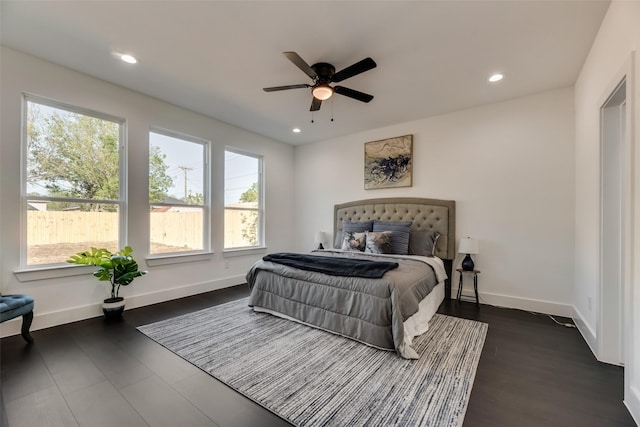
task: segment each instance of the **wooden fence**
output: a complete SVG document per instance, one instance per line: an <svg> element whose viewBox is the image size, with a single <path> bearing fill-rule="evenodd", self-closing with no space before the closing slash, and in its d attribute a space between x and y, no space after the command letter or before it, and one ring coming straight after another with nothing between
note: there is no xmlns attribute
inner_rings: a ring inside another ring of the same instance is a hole
<svg viewBox="0 0 640 427"><path fill-rule="evenodd" d="M118 241L118 214L109 212L53 211L27 211L27 241L29 246L38 245L49 245L63 243L102 242ZM150 212L150 243L183 250L195 250L203 248L202 211L198 210L175 212ZM248 210L225 209L225 231L224 242L226 247L235 247L250 245L242 236L242 230L248 227L242 220L254 211Z"/></svg>
<svg viewBox="0 0 640 427"><path fill-rule="evenodd" d="M29 245L43 245L54 244L63 242L72 243L103 241L118 241L118 214L109 212L52 211L27 211L27 241Z"/></svg>
<svg viewBox="0 0 640 427"><path fill-rule="evenodd" d="M202 210L195 211L163 212L151 212L150 217L150 239L151 243L159 244L171 247L178 247L184 250L199 250L203 249Z"/></svg>

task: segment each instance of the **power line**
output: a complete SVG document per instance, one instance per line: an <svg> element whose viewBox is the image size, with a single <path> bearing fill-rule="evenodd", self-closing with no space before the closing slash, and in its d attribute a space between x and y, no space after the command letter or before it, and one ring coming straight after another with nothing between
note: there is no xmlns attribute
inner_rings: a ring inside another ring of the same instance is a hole
<svg viewBox="0 0 640 427"><path fill-rule="evenodd" d="M179 169L183 170L184 174L184 197L186 201L186 199L188 195L188 190L187 185L188 181L187 177L188 171L193 170L193 168L192 167L184 166L178 166Z"/></svg>

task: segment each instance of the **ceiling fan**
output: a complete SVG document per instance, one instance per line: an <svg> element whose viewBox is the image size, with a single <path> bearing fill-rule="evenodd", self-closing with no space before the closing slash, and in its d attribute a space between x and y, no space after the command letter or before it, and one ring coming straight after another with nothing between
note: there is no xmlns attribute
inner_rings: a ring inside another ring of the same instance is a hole
<svg viewBox="0 0 640 427"><path fill-rule="evenodd" d="M373 99L372 95L341 86L330 86L330 83L338 83L349 78L374 68L378 65L369 57L368 57L335 73L335 67L331 64L322 62L314 64L310 66L295 52L282 52L286 57L313 80L313 84L301 84L282 86L264 88L263 91L268 92L301 88L311 88L313 99L311 104L310 111L318 111L323 101L328 99L335 93L345 96L367 103Z"/></svg>

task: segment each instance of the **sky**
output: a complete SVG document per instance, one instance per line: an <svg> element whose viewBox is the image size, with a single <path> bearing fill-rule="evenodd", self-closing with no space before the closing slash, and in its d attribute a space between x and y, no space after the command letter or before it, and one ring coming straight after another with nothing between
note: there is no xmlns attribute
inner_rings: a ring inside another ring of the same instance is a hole
<svg viewBox="0 0 640 427"><path fill-rule="evenodd" d="M203 192L203 144L160 134L152 132L150 136L150 144L159 147L166 156L165 163L169 166L167 173L173 180L173 185L169 190L170 195L179 198L184 197L185 185L185 174L187 179L187 193L197 194ZM225 204L238 202L241 194L249 188L258 178L258 158L240 154L230 151L225 152Z"/></svg>
<svg viewBox="0 0 640 427"><path fill-rule="evenodd" d="M164 160L168 167L166 173L173 179L173 185L169 188L168 192L170 196L181 199L185 196L185 187L188 194L203 194L203 189L204 179L203 175L204 171L205 147L203 143L193 142L154 132L150 132L149 141L151 146L155 146L159 148L162 154L166 156Z"/></svg>

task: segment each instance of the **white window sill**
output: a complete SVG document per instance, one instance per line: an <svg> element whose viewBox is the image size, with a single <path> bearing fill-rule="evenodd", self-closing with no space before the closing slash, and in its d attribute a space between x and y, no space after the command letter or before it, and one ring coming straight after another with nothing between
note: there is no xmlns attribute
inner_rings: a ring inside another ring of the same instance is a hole
<svg viewBox="0 0 640 427"><path fill-rule="evenodd" d="M84 275L92 273L98 268L94 266L62 265L56 265L58 266L42 267L38 268L36 267L15 271L14 273L20 282L25 282L57 278Z"/></svg>
<svg viewBox="0 0 640 427"><path fill-rule="evenodd" d="M260 247L239 248L235 249L225 249L223 252L223 256L226 258L243 256L266 253L267 247L262 246Z"/></svg>
<svg viewBox="0 0 640 427"><path fill-rule="evenodd" d="M20 282L26 282L92 274L99 267L93 266L67 265L61 264L45 267L35 267L27 268L15 271L14 273ZM212 259L214 254L213 252L207 252L205 253L192 253L149 256L145 259L146 263L149 267L201 261L208 261ZM224 250L223 255L226 258L245 256L266 253L267 247L252 247L248 248L228 249Z"/></svg>
<svg viewBox="0 0 640 427"><path fill-rule="evenodd" d="M208 261L212 259L214 254L213 252L200 252L196 253L175 254L165 255L151 255L146 258L146 262L149 267L175 264L191 262Z"/></svg>

